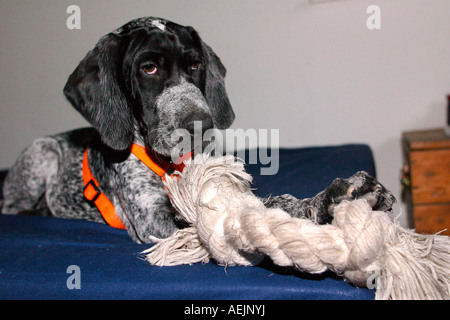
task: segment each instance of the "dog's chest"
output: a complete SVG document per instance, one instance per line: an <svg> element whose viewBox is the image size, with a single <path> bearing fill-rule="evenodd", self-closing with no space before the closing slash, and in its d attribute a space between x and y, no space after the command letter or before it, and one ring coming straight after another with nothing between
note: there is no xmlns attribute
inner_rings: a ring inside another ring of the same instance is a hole
<svg viewBox="0 0 450 320"><path fill-rule="evenodd" d="M131 201L137 205L148 205L154 202L156 197L166 196L166 192L163 183L160 177L148 167L133 155L129 156L131 157L122 163L117 165L118 181L112 183L120 183L123 194L121 195L127 200Z"/></svg>

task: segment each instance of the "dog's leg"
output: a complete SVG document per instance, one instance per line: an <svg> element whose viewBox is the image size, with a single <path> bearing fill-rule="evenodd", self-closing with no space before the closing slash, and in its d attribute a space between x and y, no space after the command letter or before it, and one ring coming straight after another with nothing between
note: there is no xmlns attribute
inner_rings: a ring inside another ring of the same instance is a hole
<svg viewBox="0 0 450 320"><path fill-rule="evenodd" d="M366 173L361 171L347 179L338 178L333 181L329 187L312 198L302 199L298 199L291 195L286 194L269 198L264 200L267 208L280 208L295 217L305 217L314 221L320 224L330 223L332 221L334 208L343 200L366 199L374 210L386 211L391 209L396 200L392 193L389 191L375 179Z"/></svg>
<svg viewBox="0 0 450 320"><path fill-rule="evenodd" d="M16 214L20 212L28 212L29 210L42 209L42 203L45 207L45 201L42 201L46 191L46 187L52 176L57 173L60 156L60 149L58 144L52 137L36 139L30 146L23 151L13 166L9 171L6 177L3 189L5 199L2 212L6 214Z"/></svg>
<svg viewBox="0 0 450 320"><path fill-rule="evenodd" d="M129 234L134 241L140 243L150 243L153 241L151 237L162 238L167 238L179 227L175 219L176 213L171 203L166 190L160 178L143 163L132 155L129 159L120 163L114 165L114 170L116 174L113 175L108 185L114 186L115 190L111 190L111 194L115 195L116 199L111 199L116 205L117 213L124 224Z"/></svg>

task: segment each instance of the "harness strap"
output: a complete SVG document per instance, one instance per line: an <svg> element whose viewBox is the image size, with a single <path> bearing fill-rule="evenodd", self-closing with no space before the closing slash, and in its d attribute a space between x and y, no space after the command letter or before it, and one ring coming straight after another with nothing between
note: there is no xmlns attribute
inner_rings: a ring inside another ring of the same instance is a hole
<svg viewBox="0 0 450 320"><path fill-rule="evenodd" d="M83 173L84 195L87 200L95 205L108 225L121 229L126 229L120 219L115 212L115 208L111 201L107 198L105 194L100 191L98 182L91 173L88 162L88 149L87 147L84 154L82 171ZM170 169L181 172L185 166L183 162L179 164L169 163L165 162L157 163L150 156L146 148L137 144L133 144L131 148L132 153L151 170L164 180L166 179L166 172ZM182 161L189 159L192 155L192 152L191 152L178 159ZM173 173L168 176L175 176Z"/></svg>
<svg viewBox="0 0 450 320"><path fill-rule="evenodd" d="M84 195L87 200L95 205L100 212L103 218L107 224L113 227L121 229L125 229L125 227L118 216L116 215L114 206L111 201L107 198L105 194L100 191L98 181L94 177L91 172L89 168L88 161L88 149L85 150L83 161L83 166L82 170L83 174L84 190Z"/></svg>
<svg viewBox="0 0 450 320"><path fill-rule="evenodd" d="M131 152L142 162L154 172L164 180L166 180L166 172L170 169L181 172L184 169L185 165L183 161L188 159L192 157L192 152L186 154L179 158L180 163L178 164L173 163L163 162L156 163L148 153L150 152L146 148L142 146L137 144L133 144L131 148ZM168 176L171 177L176 176L174 173Z"/></svg>

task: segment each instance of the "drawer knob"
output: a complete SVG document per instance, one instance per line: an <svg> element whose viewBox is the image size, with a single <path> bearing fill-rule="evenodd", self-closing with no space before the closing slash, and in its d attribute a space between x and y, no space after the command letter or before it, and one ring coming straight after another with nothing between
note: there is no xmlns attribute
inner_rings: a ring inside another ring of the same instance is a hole
<svg viewBox="0 0 450 320"><path fill-rule="evenodd" d="M401 171L401 181L402 189L410 187L411 183L410 178L410 172L409 165L406 163L405 162Z"/></svg>

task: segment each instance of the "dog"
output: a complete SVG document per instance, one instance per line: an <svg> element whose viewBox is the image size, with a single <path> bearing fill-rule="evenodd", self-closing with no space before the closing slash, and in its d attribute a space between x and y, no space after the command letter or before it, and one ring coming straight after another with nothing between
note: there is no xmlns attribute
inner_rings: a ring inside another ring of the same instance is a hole
<svg viewBox="0 0 450 320"><path fill-rule="evenodd" d="M165 238L183 226L175 218L175 213L161 178L179 168L173 162L173 150L178 141L171 136L180 127L193 136L197 122L202 132L211 129L226 129L233 123L235 116L225 88L226 69L219 58L192 27L184 26L159 18L146 17L133 20L101 38L70 76L64 88L66 98L93 126L37 139L23 151L5 178L3 212L7 214L38 214L70 219L82 219L104 223L125 229L136 243L150 243L151 237ZM358 173L349 179L336 179L327 189L311 199L299 199L286 195L266 199L267 207L280 207L297 217L308 217L320 224L332 221L332 207L343 200L363 197L369 199L374 208L389 209L395 200L390 192L366 173Z"/></svg>

